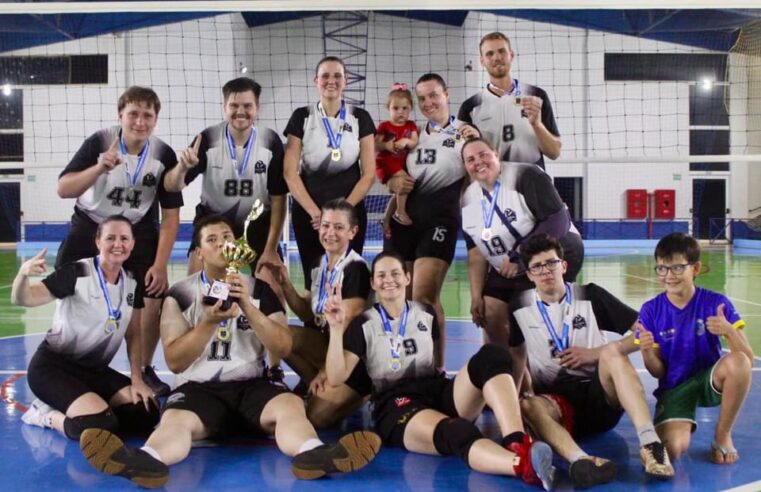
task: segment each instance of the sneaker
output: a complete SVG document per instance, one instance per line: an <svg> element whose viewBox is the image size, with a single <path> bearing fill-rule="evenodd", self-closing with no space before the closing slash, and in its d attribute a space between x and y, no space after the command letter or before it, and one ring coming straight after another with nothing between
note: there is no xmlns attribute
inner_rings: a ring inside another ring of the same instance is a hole
<svg viewBox="0 0 761 492"><path fill-rule="evenodd" d="M147 488L160 488L168 481L169 473L167 465L151 456L143 450L127 447L114 433L101 429L91 428L84 430L80 437L80 447L87 461L97 470L110 475L117 475L128 479L140 486Z"/></svg>
<svg viewBox="0 0 761 492"><path fill-rule="evenodd" d="M161 380L152 366L144 366L142 373L142 377L147 386L151 389L156 397L167 396L171 390L170 386Z"/></svg>
<svg viewBox="0 0 761 492"><path fill-rule="evenodd" d="M52 407L43 402L39 399L35 399L26 412L21 417L23 423L44 428L50 428L49 419L49 414L55 410Z"/></svg>
<svg viewBox="0 0 761 492"><path fill-rule="evenodd" d="M515 454L518 458L517 463L514 462L514 469L516 476L520 477L524 482L533 485L541 486L546 490L552 490L555 472L555 468L552 464L553 454L549 445L541 441L532 441L528 435L524 433L523 442L514 442L507 445L507 449Z"/></svg>
<svg viewBox="0 0 761 492"><path fill-rule="evenodd" d="M580 459L570 464L569 473L575 487L582 488L587 488L592 486L610 482L614 480L616 476L616 465L611 461L597 457L592 456Z"/></svg>
<svg viewBox="0 0 761 492"><path fill-rule="evenodd" d="M645 469L645 473L651 477L662 480L667 480L673 478L674 474L674 470L670 462L669 456L661 442L655 442L645 445L640 448L640 455L642 463Z"/></svg>
<svg viewBox="0 0 761 492"><path fill-rule="evenodd" d="M270 382L285 389L289 389L284 380L285 375L283 369L279 365L275 365L268 368L267 376Z"/></svg>
<svg viewBox="0 0 761 492"><path fill-rule="evenodd" d="M291 468L294 475L299 479L308 480L319 478L327 474L337 472L349 472L361 469L373 460L381 448L381 438L373 432L367 431L357 431L343 436L336 444L324 444L313 449L297 454L292 461Z"/></svg>

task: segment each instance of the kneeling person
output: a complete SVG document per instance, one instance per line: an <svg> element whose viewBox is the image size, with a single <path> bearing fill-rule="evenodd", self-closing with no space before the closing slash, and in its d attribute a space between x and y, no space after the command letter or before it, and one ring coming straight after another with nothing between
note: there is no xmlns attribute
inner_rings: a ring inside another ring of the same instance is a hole
<svg viewBox="0 0 761 492"><path fill-rule="evenodd" d="M332 472L347 472L361 468L374 458L380 447L380 438L373 433L361 431L346 435L333 445L324 445L307 419L301 399L265 377L265 349L284 357L290 352L291 340L283 307L267 284L239 274L231 274L226 277L233 303L228 307L218 301L213 305L204 305L204 299L214 281L225 277L226 262L222 254L223 243L234 239L228 220L218 216L209 216L199 222L195 230L196 252L203 264L203 269L172 286L163 307L161 327L161 335L168 366L177 376L178 385L170 395L160 423L141 450L128 448L115 436L104 430L92 429L82 434L80 445L88 460L94 467L109 474L121 475L144 487L161 487L168 479L168 466L186 459L194 440L222 437L234 430L237 423L258 433L275 436L278 447L287 455L293 456L292 471L300 479L313 479Z"/></svg>
<svg viewBox="0 0 761 492"><path fill-rule="evenodd" d="M521 328L512 331L510 341L514 357L524 357L528 353L530 376L537 394L521 401L521 410L532 429L562 456L571 462L569 472L575 485L585 487L614 480L616 470L613 462L590 456L580 448L574 439L606 431L616 426L625 410L637 430L640 443L640 455L647 474L660 479L672 479L674 472L663 446L655 431L640 379L628 358L628 354L637 350L633 334L609 344L601 330L624 334L636 324L638 313L595 284L564 283L563 276L567 267L560 242L546 233L529 238L521 247L521 258L527 269L528 277L537 288L525 291L511 303L512 325Z"/></svg>

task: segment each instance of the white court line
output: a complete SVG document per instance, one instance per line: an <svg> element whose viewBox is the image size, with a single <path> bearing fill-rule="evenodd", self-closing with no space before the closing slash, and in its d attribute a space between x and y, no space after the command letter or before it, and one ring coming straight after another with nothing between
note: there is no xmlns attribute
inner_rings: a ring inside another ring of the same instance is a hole
<svg viewBox="0 0 761 492"><path fill-rule="evenodd" d="M761 307L761 303L756 302L747 300L732 296L726 295L730 300L752 305L755 306ZM652 283L659 283L658 281L651 278L648 278L626 273L625 272L624 276L635 278L641 280Z"/></svg>
<svg viewBox="0 0 761 492"><path fill-rule="evenodd" d="M0 286L0 290L7 289L13 286L11 285L13 284L7 284L9 285Z"/></svg>
<svg viewBox="0 0 761 492"><path fill-rule="evenodd" d="M725 489L721 492L756 492L761 490L761 481L756 481L729 489Z"/></svg>

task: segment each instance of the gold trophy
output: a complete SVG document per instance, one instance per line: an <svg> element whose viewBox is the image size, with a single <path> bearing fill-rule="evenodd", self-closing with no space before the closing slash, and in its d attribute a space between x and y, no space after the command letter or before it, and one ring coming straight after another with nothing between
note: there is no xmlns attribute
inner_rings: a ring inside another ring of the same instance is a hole
<svg viewBox="0 0 761 492"><path fill-rule="evenodd" d="M246 239L246 232L251 221L258 219L262 214L264 210L264 206L258 198L252 206L251 210L244 224L243 233L242 237L238 238L233 241L229 241L224 244L222 253L228 265L226 269L227 276L237 273L245 266L249 264L256 258L257 254L249 245ZM217 338L221 341L228 341L231 337L232 333L227 324L218 326ZM232 302L237 300L231 296L226 296L227 308L223 302L222 309L228 309Z"/></svg>

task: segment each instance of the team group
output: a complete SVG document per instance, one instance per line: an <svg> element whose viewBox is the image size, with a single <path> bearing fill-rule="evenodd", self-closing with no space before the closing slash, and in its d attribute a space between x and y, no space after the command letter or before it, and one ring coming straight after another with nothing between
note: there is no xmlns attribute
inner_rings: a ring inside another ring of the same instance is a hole
<svg viewBox="0 0 761 492"><path fill-rule="evenodd" d="M730 433L750 386L753 353L742 330L745 324L727 297L694 285L701 269L699 244L691 237L677 233L662 238L655 251L655 271L665 291L635 311L598 285L574 283L585 257L582 240L544 167L544 156L558 158L562 146L549 98L544 90L510 76L514 53L507 36L495 31L480 39L480 59L490 82L451 115L446 82L434 72L421 76L412 89L395 83L388 96L389 119L376 127L366 110L344 102L345 68L340 58L324 57L314 70L319 102L294 111L285 129L286 145L273 130L256 125L261 87L249 77L230 80L223 88L225 121L202 131L179 155L153 134L161 104L154 90L132 86L118 100L119 124L88 137L58 178L58 195L77 200L69 234L59 248L54 271L37 283L28 278L46 273L45 250L23 263L12 285L12 303L30 308L57 300L53 324L28 365L27 381L37 399L22 417L23 423L52 428L79 442L87 461L104 473L123 476L144 487L160 487L169 479L169 466L186 458L194 441L247 433L273 435L280 450L292 458L292 471L301 480L360 469L372 461L383 444L422 453L458 456L478 472L514 476L549 490L554 479L553 452L565 458L573 485L586 487L615 480L616 464L585 452L576 440L615 427L625 411L636 427L645 474L667 480L675 475L671 462L688 448L698 406L721 406L710 457L717 463L734 463L739 457ZM461 231L466 239L473 323L483 329L484 345L452 379L444 376L445 316L439 295ZM202 182L188 257L188 277L169 287L166 270L178 229L183 189L200 175ZM364 200L377 176L393 193L383 221L384 249L369 265L361 256L368 221ZM279 250L288 193L294 197L291 216L305 281L303 290L292 283ZM354 431L327 445L320 440L314 428L335 425L370 399L375 430ZM647 370L659 380L654 420L628 354L641 349ZM257 254L250 264L252 277L230 267L231 252L241 236ZM473 423L488 404L503 436L499 443L484 436ZM172 390L150 368L159 338L175 383ZM108 366L125 338L131 370L129 378ZM302 379L293 392L284 384L280 361L286 360ZM126 446L118 435L151 432L142 448ZM414 94L425 124L409 122ZM304 323L289 327L286 306ZM602 330L620 333L624 338L609 343ZM157 396L167 396L160 413ZM730 351L722 353L721 336Z"/></svg>

